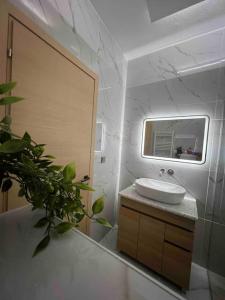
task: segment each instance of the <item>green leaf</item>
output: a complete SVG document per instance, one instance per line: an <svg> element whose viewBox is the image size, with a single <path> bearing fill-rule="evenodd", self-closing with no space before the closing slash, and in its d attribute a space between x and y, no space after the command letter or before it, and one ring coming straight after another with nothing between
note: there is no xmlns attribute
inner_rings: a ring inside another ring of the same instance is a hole
<svg viewBox="0 0 225 300"><path fill-rule="evenodd" d="M0 187L1 187L4 177L5 176L4 171L1 170L0 173Z"/></svg>
<svg viewBox="0 0 225 300"><path fill-rule="evenodd" d="M48 235L46 236L45 236L37 246L33 254L33 257L37 255L37 254L45 249L48 245L50 241L50 236Z"/></svg>
<svg viewBox="0 0 225 300"><path fill-rule="evenodd" d="M48 160L40 160L39 159L38 164L40 168L45 168L52 164L52 161Z"/></svg>
<svg viewBox="0 0 225 300"><path fill-rule="evenodd" d="M9 140L0 145L0 153L16 153L22 151L26 148L27 144L25 141L17 139L13 139Z"/></svg>
<svg viewBox="0 0 225 300"><path fill-rule="evenodd" d="M85 214L76 213L75 216L76 222L79 223L81 222L85 215Z"/></svg>
<svg viewBox="0 0 225 300"><path fill-rule="evenodd" d="M44 157L52 160L56 158L55 157L51 155L44 155L46 156L42 156ZM61 167L60 166L60 168L61 168Z"/></svg>
<svg viewBox="0 0 225 300"><path fill-rule="evenodd" d="M90 191L95 191L92 187L87 184L79 182L75 182L77 183L74 183L74 187L75 185L78 189Z"/></svg>
<svg viewBox="0 0 225 300"><path fill-rule="evenodd" d="M31 139L30 135L26 132L25 132L22 139L28 143L30 144L31 143Z"/></svg>
<svg viewBox="0 0 225 300"><path fill-rule="evenodd" d="M24 99L25 98L20 97L10 96L6 97L0 99L0 105L7 105L15 103L20 101Z"/></svg>
<svg viewBox="0 0 225 300"><path fill-rule="evenodd" d="M24 188L21 188L18 193L19 198L20 197L23 197L25 195L25 191Z"/></svg>
<svg viewBox="0 0 225 300"><path fill-rule="evenodd" d="M77 207L73 209L75 210L74 211L78 214L82 214L83 216L84 212L84 211L82 207Z"/></svg>
<svg viewBox="0 0 225 300"><path fill-rule="evenodd" d="M9 140L11 140L11 134L9 134L9 133L2 130L0 132L0 143L4 143Z"/></svg>
<svg viewBox="0 0 225 300"><path fill-rule="evenodd" d="M11 179L6 179L5 181L4 179L1 190L2 192L6 192L12 187L12 183L13 184Z"/></svg>
<svg viewBox="0 0 225 300"><path fill-rule="evenodd" d="M8 115L4 117L1 121L1 123L3 123L9 126L11 125L12 121L12 120L11 116Z"/></svg>
<svg viewBox="0 0 225 300"><path fill-rule="evenodd" d="M101 197L99 198L93 203L92 210L93 214L98 214L102 212L104 208L104 199L105 198Z"/></svg>
<svg viewBox="0 0 225 300"><path fill-rule="evenodd" d="M71 182L75 177L76 176L75 165L74 163L69 163L71 164L66 165L63 170L63 173L64 181L67 183Z"/></svg>
<svg viewBox="0 0 225 300"><path fill-rule="evenodd" d="M52 171L52 172L61 170L63 167L64 166L56 165L52 165L48 167L50 172Z"/></svg>
<svg viewBox="0 0 225 300"><path fill-rule="evenodd" d="M40 219L39 220L34 226L35 228L39 228L45 226L49 221L47 217L44 217Z"/></svg>
<svg viewBox="0 0 225 300"><path fill-rule="evenodd" d="M43 154L44 150L44 146L42 145L38 145L34 147L33 152L35 156L39 157Z"/></svg>
<svg viewBox="0 0 225 300"><path fill-rule="evenodd" d="M16 86L16 82L8 82L10 83L0 84L0 94L4 94L10 91Z"/></svg>
<svg viewBox="0 0 225 300"><path fill-rule="evenodd" d="M43 198L40 194L36 193L37 194L34 194L31 198L32 205L36 207L37 208L43 208L44 206L43 202Z"/></svg>
<svg viewBox="0 0 225 300"><path fill-rule="evenodd" d="M69 222L63 222L59 224L55 227L56 232L60 234L62 234L66 232L75 226L73 225L75 224L73 224Z"/></svg>
<svg viewBox="0 0 225 300"><path fill-rule="evenodd" d="M26 167L29 167L34 169L35 167L35 163L26 155L22 153L21 158L21 160Z"/></svg>
<svg viewBox="0 0 225 300"><path fill-rule="evenodd" d="M99 218L95 219L97 223L98 223L108 228L112 228L112 225L104 218Z"/></svg>

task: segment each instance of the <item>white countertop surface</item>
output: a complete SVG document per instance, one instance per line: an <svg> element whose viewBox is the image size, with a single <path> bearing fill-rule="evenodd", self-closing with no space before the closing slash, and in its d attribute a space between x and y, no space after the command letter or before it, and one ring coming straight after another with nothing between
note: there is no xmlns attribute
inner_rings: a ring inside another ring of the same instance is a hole
<svg viewBox="0 0 225 300"><path fill-rule="evenodd" d="M168 204L146 198L140 195L135 191L135 187L133 185L129 187L120 192L119 195L132 200L151 206L155 208L161 209L168 212L191 219L192 220L197 220L198 218L198 214L197 210L196 199L194 198L190 195L186 194L183 200L180 204Z"/></svg>
<svg viewBox="0 0 225 300"><path fill-rule="evenodd" d="M32 258L32 254L35 247L43 236L43 229L37 229L32 227L43 214L42 210L32 212L30 206L25 208L14 210L0 215L0 299L4 300L120 300L130 299L131 300L165 300L184 299L165 288L154 280L140 272L108 250L82 234L74 230L69 232L57 239L53 239L48 247L36 257Z"/></svg>

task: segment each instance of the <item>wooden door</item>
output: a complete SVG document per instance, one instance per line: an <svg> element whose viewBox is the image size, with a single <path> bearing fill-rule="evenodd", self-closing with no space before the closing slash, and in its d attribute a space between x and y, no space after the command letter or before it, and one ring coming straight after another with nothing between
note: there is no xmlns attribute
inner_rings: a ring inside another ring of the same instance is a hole
<svg viewBox="0 0 225 300"><path fill-rule="evenodd" d="M18 83L12 94L24 96L25 100L12 106L11 111L13 122L13 131L21 136L27 130L36 142L47 144L46 153L55 155L57 164L66 164L73 161L75 162L77 171L77 180L82 179L86 175L92 177L93 153L94 149L95 129L96 89L97 79L88 73L77 61L67 57L62 51L51 45L50 39L44 39L22 24L13 18L10 18L12 55L10 73L10 79ZM17 197L17 189L15 188L9 193L8 200L8 209L14 208L25 204L26 203ZM88 193L83 193L84 204L88 206ZM85 219L82 225L82 231L87 232L87 223Z"/></svg>
<svg viewBox="0 0 225 300"><path fill-rule="evenodd" d="M119 221L118 240L117 247L119 251L122 251L127 254L134 258L136 258L137 252L138 234L139 228L139 222L140 214L125 207L121 207L120 210Z"/></svg>
<svg viewBox="0 0 225 300"><path fill-rule="evenodd" d="M138 260L155 271L161 272L162 263L163 249L164 237L165 227L165 223L153 218L144 215L140 215L140 221L139 234L138 245L137 256Z"/></svg>

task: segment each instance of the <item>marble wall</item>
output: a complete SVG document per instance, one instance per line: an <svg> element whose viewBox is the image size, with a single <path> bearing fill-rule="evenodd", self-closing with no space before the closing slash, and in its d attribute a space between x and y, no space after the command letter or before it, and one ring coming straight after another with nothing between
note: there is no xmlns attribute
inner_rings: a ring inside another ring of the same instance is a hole
<svg viewBox="0 0 225 300"><path fill-rule="evenodd" d="M63 1L57 0L12 0L10 1L34 20L45 31L54 38L99 75L100 82L99 91L97 113L97 122L103 122L105 131L104 144L104 148L101 154L96 154L94 169L94 187L96 191L93 196L94 199L101 195L105 196L106 201L104 215L113 224L115 219L114 210L115 201L118 188L118 177L120 161L121 128L123 113L126 73L126 63L119 47L109 32L93 7L91 3L87 0L67 0ZM97 240L101 239L105 232L104 228L96 224L92 224L91 229L91 236ZM105 156L105 162L101 164L101 156Z"/></svg>
<svg viewBox="0 0 225 300"><path fill-rule="evenodd" d="M225 242L218 238L217 232L223 230L222 224L217 230L216 210L221 216L225 213L220 209L225 203L222 199L222 194L224 170L223 162L224 158L224 150L222 140L224 133L224 110L225 90L224 86L225 78L225 68L218 68L181 77L175 76L158 80L146 84L138 85L130 86L127 90L126 96L123 144L122 153L121 176L120 188L122 189L132 184L137 177L149 177L180 184L184 186L188 192L194 196L197 200L199 219L196 230L194 257L194 261L206 267L208 264L212 267L219 263L218 256L211 256L211 260L209 260L209 252L214 253L210 247L216 247L216 254L224 250ZM184 115L209 115L210 121L206 163L202 165L196 165L177 162L154 160L141 157L141 144L142 138L143 120L148 117L186 116ZM175 172L174 176L164 175L159 178L159 170L162 168L172 168ZM221 269L225 270L225 263L223 255L220 256L222 262ZM132 74L128 73L128 77L132 78ZM215 240L211 242L210 237Z"/></svg>
<svg viewBox="0 0 225 300"><path fill-rule="evenodd" d="M214 145L214 152L212 155L209 177L208 186L208 194L205 215L206 238L208 241L209 246L208 251L208 268L215 273L216 273L225 277L225 210L225 120L217 120L220 130L218 130L214 137L213 143Z"/></svg>

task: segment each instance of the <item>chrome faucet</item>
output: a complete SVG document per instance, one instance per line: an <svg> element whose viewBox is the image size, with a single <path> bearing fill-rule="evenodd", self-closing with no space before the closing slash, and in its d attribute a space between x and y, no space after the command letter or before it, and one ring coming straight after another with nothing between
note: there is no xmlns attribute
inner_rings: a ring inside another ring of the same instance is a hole
<svg viewBox="0 0 225 300"><path fill-rule="evenodd" d="M159 176L161 177L166 171L163 167L161 170L160 168Z"/></svg>
<svg viewBox="0 0 225 300"><path fill-rule="evenodd" d="M168 169L167 171L168 175L172 176L173 174L174 176L174 170L172 169Z"/></svg>

